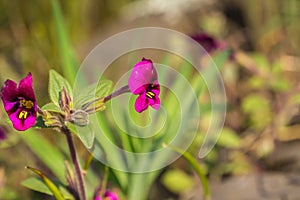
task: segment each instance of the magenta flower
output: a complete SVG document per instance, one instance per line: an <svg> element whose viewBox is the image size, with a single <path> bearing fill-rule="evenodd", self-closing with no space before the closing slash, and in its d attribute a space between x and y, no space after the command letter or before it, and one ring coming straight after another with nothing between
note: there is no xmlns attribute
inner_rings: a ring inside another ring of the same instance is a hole
<svg viewBox="0 0 300 200"><path fill-rule="evenodd" d="M207 34L207 33L201 32L203 33L196 34L191 36L191 38L195 40L197 42L209 53L220 48L224 46L224 45L215 38L214 37Z"/></svg>
<svg viewBox="0 0 300 200"><path fill-rule="evenodd" d="M116 193L115 195L115 193L110 191L106 191L104 194L104 200L118 200L118 197ZM98 195L93 199L96 200L102 200L100 195Z"/></svg>
<svg viewBox="0 0 300 200"><path fill-rule="evenodd" d="M204 32L196 34L195 34L191 36L190 37L200 44L207 52L208 53L210 53L219 50L223 50L230 49L230 47L223 41L219 40L212 36ZM231 48L231 51L229 57L230 60L234 60L235 57L234 52Z"/></svg>
<svg viewBox="0 0 300 200"><path fill-rule="evenodd" d="M32 81L32 76L30 72L25 78L21 80L18 86L15 82L11 80L7 80L1 90L1 97L6 111L16 130L23 131L35 125L37 114L37 107L35 95L33 90Z"/></svg>
<svg viewBox="0 0 300 200"><path fill-rule="evenodd" d="M138 95L139 95L135 103L135 110L140 113L147 109L149 105L156 110L160 108L160 100L158 96L159 96L160 92L160 86L158 82L158 78L156 70L151 60L150 60L143 58L142 61L138 62L133 68L132 73L129 79L128 84L130 90L133 94Z"/></svg>

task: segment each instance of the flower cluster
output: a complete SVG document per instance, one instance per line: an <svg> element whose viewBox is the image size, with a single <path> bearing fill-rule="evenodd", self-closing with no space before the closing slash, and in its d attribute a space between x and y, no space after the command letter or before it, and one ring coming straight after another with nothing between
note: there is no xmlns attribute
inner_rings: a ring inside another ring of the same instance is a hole
<svg viewBox="0 0 300 200"><path fill-rule="evenodd" d="M81 110L73 107L73 101L70 86L66 88L64 85L56 84L54 88L58 95L52 95L52 103L46 104L42 109L38 107L33 87L33 82L31 72L17 84L17 83L11 80L7 80L2 88L0 93L4 108L8 115L15 129L20 131L24 131L34 126L43 127L51 127L55 128L66 135L77 178L75 182L72 178L67 178L72 190L73 194L81 199L85 200L85 191L84 184L78 184L84 182L80 167L73 142L70 130L66 124L72 123L78 126L86 126L89 122L89 115L102 110L105 108L105 103L111 99L126 92L130 92L135 95L138 95L134 106L136 111L140 113L144 111L150 106L156 110L160 108L160 86L158 82L158 77L157 72L151 60L143 58L142 60L134 65L131 76L129 77L128 84L108 96L96 98L80 106ZM108 190L103 191L102 195L98 190L94 196L94 200L118 200L117 194ZM65 81L63 78L53 72L56 79L55 83L60 83ZM0 141L6 139L5 131L0 127ZM52 189L56 187L47 181L46 185ZM42 174L37 169L27 167L38 174ZM53 190L55 195L62 196L57 190ZM40 115L37 121L37 113ZM43 121L40 125L41 117Z"/></svg>

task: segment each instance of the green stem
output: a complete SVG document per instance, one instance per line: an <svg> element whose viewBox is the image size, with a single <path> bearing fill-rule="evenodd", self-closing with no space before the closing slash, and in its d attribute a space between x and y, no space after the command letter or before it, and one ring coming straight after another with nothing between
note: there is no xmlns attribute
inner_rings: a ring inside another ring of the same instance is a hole
<svg viewBox="0 0 300 200"><path fill-rule="evenodd" d="M80 166L78 158L76 153L75 146L73 140L71 131L65 126L64 125L61 129L62 132L66 135L67 141L69 148L70 154L75 170L75 172L77 180L77 190L80 200L86 200L85 187L82 171Z"/></svg>
<svg viewBox="0 0 300 200"><path fill-rule="evenodd" d="M105 169L103 178L101 186L101 190L100 193L101 199L104 199L104 197L107 185L108 179L109 167L106 165L105 164Z"/></svg>

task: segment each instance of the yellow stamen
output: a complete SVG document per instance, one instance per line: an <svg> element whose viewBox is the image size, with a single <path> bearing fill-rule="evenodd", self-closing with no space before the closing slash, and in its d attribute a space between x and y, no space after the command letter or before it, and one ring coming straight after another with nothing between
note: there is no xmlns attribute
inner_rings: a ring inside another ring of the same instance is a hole
<svg viewBox="0 0 300 200"><path fill-rule="evenodd" d="M149 91L146 93L146 95L147 97L152 99L155 95L153 92Z"/></svg>
<svg viewBox="0 0 300 200"><path fill-rule="evenodd" d="M26 108L27 109L31 109L33 106L34 105L32 101L23 99L21 99L20 102L21 106Z"/></svg>
<svg viewBox="0 0 300 200"><path fill-rule="evenodd" d="M26 119L28 116L28 112L26 111L21 111L18 116L19 119Z"/></svg>

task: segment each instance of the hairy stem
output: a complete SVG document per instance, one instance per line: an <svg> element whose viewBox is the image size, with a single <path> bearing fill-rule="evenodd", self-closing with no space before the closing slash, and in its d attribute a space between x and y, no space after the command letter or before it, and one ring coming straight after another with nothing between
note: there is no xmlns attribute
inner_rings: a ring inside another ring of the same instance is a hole
<svg viewBox="0 0 300 200"><path fill-rule="evenodd" d="M124 86L119 89L115 91L111 94L107 96L104 98L104 102L106 102L117 96L118 96L124 93L130 92L130 90L127 84L126 86Z"/></svg>
<svg viewBox="0 0 300 200"><path fill-rule="evenodd" d="M86 200L85 187L84 183L83 176L79 162L76 152L74 142L73 140L71 131L68 129L69 128L65 126L61 128L61 130L66 136L69 149L71 158L72 161L75 169L75 172L77 180L77 190L80 200Z"/></svg>

